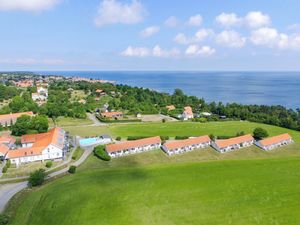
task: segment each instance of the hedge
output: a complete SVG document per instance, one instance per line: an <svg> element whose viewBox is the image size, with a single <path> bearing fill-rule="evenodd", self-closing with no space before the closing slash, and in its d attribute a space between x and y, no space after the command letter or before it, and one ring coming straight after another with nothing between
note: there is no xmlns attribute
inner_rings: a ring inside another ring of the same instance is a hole
<svg viewBox="0 0 300 225"><path fill-rule="evenodd" d="M94 151L94 155L100 159L101 159L105 161L110 161L111 159L111 158L107 153L105 150L105 146L101 145L98 145L100 146L95 147L93 153Z"/></svg>
<svg viewBox="0 0 300 225"><path fill-rule="evenodd" d="M142 122L142 120L140 119L125 119L119 120L109 119L102 117L98 115L96 115L96 118L100 121L104 123L120 123L135 122Z"/></svg>

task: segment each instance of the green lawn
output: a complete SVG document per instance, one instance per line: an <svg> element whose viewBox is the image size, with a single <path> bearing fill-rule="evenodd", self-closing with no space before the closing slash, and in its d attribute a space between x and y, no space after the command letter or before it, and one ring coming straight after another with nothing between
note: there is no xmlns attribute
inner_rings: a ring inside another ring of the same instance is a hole
<svg viewBox="0 0 300 225"><path fill-rule="evenodd" d="M11 224L16 225L52 225L56 224L65 225L117 225L121 224L142 225L174 225L189 224L222 225L237 224L242 225L261 224L265 225L288 224L294 225L300 223L300 216L299 212L300 202L299 190L300 162L299 157L290 157L254 160L231 160L208 162L192 162L157 164L140 167L137 158L126 157L130 165L121 168L113 167L109 169L102 169L93 166L88 169L81 168L76 175L68 176L50 183L28 194L18 195L6 213L10 213L18 205ZM95 165L101 161L88 160L87 164ZM151 158L153 153L144 153L139 155Z"/></svg>
<svg viewBox="0 0 300 225"><path fill-rule="evenodd" d="M82 119L67 117L58 117L55 122L56 122L56 125L61 127L76 126L90 125L94 122L87 118L88 119ZM54 126L53 120L49 119L49 126L52 127Z"/></svg>
<svg viewBox="0 0 300 225"><path fill-rule="evenodd" d="M256 127L260 127L264 128L268 131L270 135L276 135L287 132L291 134L297 142L300 142L300 132L288 130L288 129L278 127L269 125L253 123L249 122L232 121L228 122L216 122L204 123L182 122L156 123L129 124L121 125L111 125L110 127L111 133L115 136L120 136L124 137L131 136L153 136L158 135L174 137L178 135L179 136L188 136L207 135L214 134L216 137L217 135L224 136L229 136L234 135L238 132L244 131L246 133L252 133Z"/></svg>

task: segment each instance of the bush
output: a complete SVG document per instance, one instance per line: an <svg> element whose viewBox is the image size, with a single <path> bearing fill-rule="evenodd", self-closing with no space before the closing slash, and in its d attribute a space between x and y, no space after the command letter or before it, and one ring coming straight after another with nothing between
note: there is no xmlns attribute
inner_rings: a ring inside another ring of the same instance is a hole
<svg viewBox="0 0 300 225"><path fill-rule="evenodd" d="M116 137L117 142L118 141L121 141L121 137L117 136L119 137Z"/></svg>
<svg viewBox="0 0 300 225"><path fill-rule="evenodd" d="M169 140L169 136L160 136L161 140L164 141Z"/></svg>
<svg viewBox="0 0 300 225"><path fill-rule="evenodd" d="M105 150L105 146L101 145L100 145L94 148L94 155L100 159L104 160L105 161L110 161L111 159L111 158L107 153Z"/></svg>
<svg viewBox="0 0 300 225"><path fill-rule="evenodd" d="M8 169L6 164L2 169L2 173L6 173Z"/></svg>
<svg viewBox="0 0 300 225"><path fill-rule="evenodd" d="M11 167L11 162L12 161L8 160L6 162L6 167L9 168Z"/></svg>
<svg viewBox="0 0 300 225"><path fill-rule="evenodd" d="M79 157L80 159L80 157L83 153L84 150L79 147L77 147L72 156L72 160L77 160Z"/></svg>
<svg viewBox="0 0 300 225"><path fill-rule="evenodd" d="M45 180L46 174L44 169L40 169L38 170L37 170L31 173L30 174L28 182L29 182L29 186L33 187L42 185L43 184Z"/></svg>
<svg viewBox="0 0 300 225"><path fill-rule="evenodd" d="M129 140L138 140L146 138L149 138L149 136L129 136L128 135L127 140L131 141Z"/></svg>
<svg viewBox="0 0 300 225"><path fill-rule="evenodd" d="M259 127L260 128L256 128L253 132L253 137L256 139L261 140L269 136L268 132L264 129Z"/></svg>
<svg viewBox="0 0 300 225"><path fill-rule="evenodd" d="M45 166L48 168L51 168L53 164L53 162L51 161L47 161Z"/></svg>
<svg viewBox="0 0 300 225"><path fill-rule="evenodd" d="M181 140L188 139L190 137L188 136L177 136L176 135L175 140Z"/></svg>
<svg viewBox="0 0 300 225"><path fill-rule="evenodd" d="M0 225L7 225L9 222L9 216L8 216L4 214L0 214Z"/></svg>
<svg viewBox="0 0 300 225"><path fill-rule="evenodd" d="M162 120L162 123L165 123L166 121L166 119L164 117Z"/></svg>
<svg viewBox="0 0 300 225"><path fill-rule="evenodd" d="M69 168L68 172L71 174L74 174L76 171L77 167L73 165L72 164Z"/></svg>

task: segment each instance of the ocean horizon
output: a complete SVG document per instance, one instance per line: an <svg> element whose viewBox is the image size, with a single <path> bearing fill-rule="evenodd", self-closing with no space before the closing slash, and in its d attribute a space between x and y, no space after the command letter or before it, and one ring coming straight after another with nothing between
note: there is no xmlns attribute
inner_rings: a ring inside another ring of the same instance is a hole
<svg viewBox="0 0 300 225"><path fill-rule="evenodd" d="M300 72L227 72L203 72L191 71L187 72L175 71L36 71L35 74L48 75L58 75L70 77L75 76L97 79L111 80L119 84L126 84L132 86L147 88L158 91L172 94L176 88L183 90L185 94L196 96L204 99L208 102L216 101L215 102L248 104L269 105L281 105L286 107L295 109L300 107L300 100L298 96L300 96Z"/></svg>

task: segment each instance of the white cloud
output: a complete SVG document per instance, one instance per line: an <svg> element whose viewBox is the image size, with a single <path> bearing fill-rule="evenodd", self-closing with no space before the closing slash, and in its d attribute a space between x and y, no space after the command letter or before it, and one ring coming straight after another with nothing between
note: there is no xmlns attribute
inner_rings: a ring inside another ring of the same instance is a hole
<svg viewBox="0 0 300 225"><path fill-rule="evenodd" d="M289 30L300 31L300 24L298 23L294 23L296 24L289 25L288 28Z"/></svg>
<svg viewBox="0 0 300 225"><path fill-rule="evenodd" d="M45 10L51 9L52 8L56 5L62 1L60 0L0 0L0 10L6 11L15 10L20 11L24 11L39 12Z"/></svg>
<svg viewBox="0 0 300 225"><path fill-rule="evenodd" d="M192 16L190 17L188 23L188 25L193 26L200 26L202 24L203 20L202 16L200 14L196 14L198 15Z"/></svg>
<svg viewBox="0 0 300 225"><path fill-rule="evenodd" d="M140 22L143 21L146 12L142 4L137 0L132 0L131 4L122 3L116 0L103 0L100 4L98 10L98 14L94 20L95 24L100 27L105 25L112 24L135 24Z"/></svg>
<svg viewBox="0 0 300 225"><path fill-rule="evenodd" d="M234 13L224 13L223 11L223 13L217 16L216 18L216 22L223 26L227 27L241 25L241 24L243 20L243 19L239 17Z"/></svg>
<svg viewBox="0 0 300 225"><path fill-rule="evenodd" d="M177 49L167 50L162 49L159 45L157 45L153 48L152 53L152 55L155 57L175 57L179 55L180 53L181 52Z"/></svg>
<svg viewBox="0 0 300 225"><path fill-rule="evenodd" d="M271 25L271 20L270 16L261 12L257 11L252 11L254 12L250 12L245 16L244 20L247 26L249 26L251 28L257 28Z"/></svg>
<svg viewBox="0 0 300 225"><path fill-rule="evenodd" d="M175 36L174 41L179 44L185 45L190 44L192 44L204 41L206 39L214 34L213 30L209 29L203 29L205 28L198 30L195 34L195 35L191 37L187 37L184 33L180 33Z"/></svg>
<svg viewBox="0 0 300 225"><path fill-rule="evenodd" d="M148 37L149 37L159 32L160 28L161 27L155 26L151 26L146 28L140 32L140 35L145 38Z"/></svg>
<svg viewBox="0 0 300 225"><path fill-rule="evenodd" d="M142 57L149 56L151 52L150 52L148 48L142 47L135 47L129 46L126 50L121 53L122 56L126 56L133 57L133 56L138 57Z"/></svg>
<svg viewBox="0 0 300 225"><path fill-rule="evenodd" d="M191 45L189 46L188 46L185 52L186 55L189 56L211 56L215 54L216 52L217 51L209 46L204 46L200 47L197 45Z"/></svg>
<svg viewBox="0 0 300 225"><path fill-rule="evenodd" d="M299 50L300 48L300 34L296 34L288 35L283 33L279 33L275 28L269 28L265 27L252 31L250 39L253 44L259 46L264 46L272 48L277 48L285 50L289 49L292 50Z"/></svg>
<svg viewBox="0 0 300 225"><path fill-rule="evenodd" d="M238 32L231 30L227 31L226 29L225 31L223 31L219 34L218 34L216 38L216 42L221 45L226 47L237 48L241 48L245 45L246 41L246 38L242 37Z"/></svg>
<svg viewBox="0 0 300 225"><path fill-rule="evenodd" d="M129 46L126 50L121 53L122 56L133 57L144 57L148 56L157 57L175 57L181 54L179 50L174 48L175 49L167 50L163 49L158 45L157 45L152 49L145 47L135 47Z"/></svg>
<svg viewBox="0 0 300 225"><path fill-rule="evenodd" d="M165 26L174 28L174 27L178 26L179 22L177 18L174 16L169 17L167 20L166 20L164 24L165 24Z"/></svg>
<svg viewBox="0 0 300 225"><path fill-rule="evenodd" d="M176 35L174 39L175 42L179 44L183 44L184 45L189 43L189 41L185 34L181 33L180 33Z"/></svg>

